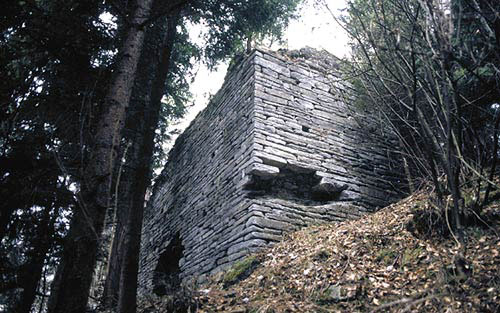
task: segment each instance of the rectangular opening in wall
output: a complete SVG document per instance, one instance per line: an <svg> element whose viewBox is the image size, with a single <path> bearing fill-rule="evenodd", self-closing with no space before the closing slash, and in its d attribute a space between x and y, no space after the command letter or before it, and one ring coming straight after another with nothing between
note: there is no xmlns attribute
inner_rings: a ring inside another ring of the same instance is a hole
<svg viewBox="0 0 500 313"><path fill-rule="evenodd" d="M181 282L180 275L181 271L179 263L183 255L184 249L183 245L182 245L179 233L177 233L172 239L166 248L161 254L154 272L153 281L153 291L155 294L160 296L172 294L180 288Z"/></svg>

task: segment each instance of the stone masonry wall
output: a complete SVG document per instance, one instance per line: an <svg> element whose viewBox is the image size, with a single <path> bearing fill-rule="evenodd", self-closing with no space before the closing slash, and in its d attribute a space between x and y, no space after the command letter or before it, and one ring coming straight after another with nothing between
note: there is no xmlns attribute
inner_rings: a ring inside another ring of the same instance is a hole
<svg viewBox="0 0 500 313"><path fill-rule="evenodd" d="M398 160L388 154L389 147L398 143L389 135L373 135L370 120L356 120L341 99L336 88L335 60L330 55L309 49L292 52L278 53L256 50L232 67L222 88L208 106L179 138L169 155L169 160L155 187L146 211L141 249L139 282L141 291L163 293L185 278L202 276L226 268L249 253L280 240L284 233L310 224L354 218L396 200L400 195L399 189L402 179Z"/></svg>

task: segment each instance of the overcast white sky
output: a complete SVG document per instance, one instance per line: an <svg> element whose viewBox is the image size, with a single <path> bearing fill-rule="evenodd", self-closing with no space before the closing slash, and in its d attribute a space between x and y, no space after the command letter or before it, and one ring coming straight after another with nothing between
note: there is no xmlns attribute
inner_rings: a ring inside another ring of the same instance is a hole
<svg viewBox="0 0 500 313"><path fill-rule="evenodd" d="M347 36L340 26L338 26L328 11L323 8L316 8L311 5L304 5L300 11L301 18L291 22L285 34L285 39L286 43L284 47L272 47L275 48L299 49L306 46L312 47L318 49L324 49L337 56L342 57L348 53L347 42ZM211 72L201 64L191 88L193 95L193 103L185 117L181 122L173 127L176 129L183 129L188 126L192 120L207 104L210 94L215 94L222 84L227 68L227 64L221 64L216 71ZM338 10L345 7L345 0L325 0L331 11L337 14ZM191 28L191 37L197 37L203 30L200 26Z"/></svg>

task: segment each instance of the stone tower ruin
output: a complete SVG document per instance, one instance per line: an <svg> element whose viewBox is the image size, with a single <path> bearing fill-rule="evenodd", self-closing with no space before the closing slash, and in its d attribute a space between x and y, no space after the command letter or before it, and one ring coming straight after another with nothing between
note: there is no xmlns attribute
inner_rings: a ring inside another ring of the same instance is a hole
<svg viewBox="0 0 500 313"><path fill-rule="evenodd" d="M141 291L164 294L176 289L184 278L196 278L222 270L248 254L280 240L284 233L307 225L354 218L388 204L400 196L398 189L402 179L398 160L388 154L389 147L398 143L391 135L379 134L375 137L369 121L354 118L338 93L335 59L331 55L311 49L303 49L299 51L278 53L260 50L234 61L219 92L178 139L170 153L168 162L155 185L153 194L146 209L141 246L139 282Z"/></svg>

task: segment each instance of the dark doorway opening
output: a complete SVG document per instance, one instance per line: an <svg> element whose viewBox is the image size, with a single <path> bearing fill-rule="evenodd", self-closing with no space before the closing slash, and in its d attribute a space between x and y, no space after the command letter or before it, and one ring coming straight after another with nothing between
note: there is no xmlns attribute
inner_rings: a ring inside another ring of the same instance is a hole
<svg viewBox="0 0 500 313"><path fill-rule="evenodd" d="M153 280L153 292L157 295L161 296L171 294L179 289L181 282L180 274L181 272L179 262L183 255L184 248L181 242L179 232L172 239L167 247L161 254L157 265L155 269Z"/></svg>

